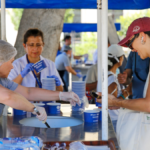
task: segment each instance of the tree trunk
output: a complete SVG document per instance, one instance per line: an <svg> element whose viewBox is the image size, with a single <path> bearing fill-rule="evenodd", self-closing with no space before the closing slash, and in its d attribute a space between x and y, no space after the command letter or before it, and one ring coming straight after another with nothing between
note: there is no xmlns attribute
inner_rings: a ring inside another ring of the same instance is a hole
<svg viewBox="0 0 150 150"><path fill-rule="evenodd" d="M28 29L33 28L37 28L44 32L44 41L45 45L42 54L43 57L50 59L53 61L55 61L56 54L57 52L60 39L60 35L62 31L65 9L25 9L23 13L18 32L18 35L16 41L15 46L18 52L16 58L18 58L24 55L25 53L25 51L22 45L23 41L23 38L24 34Z"/></svg>

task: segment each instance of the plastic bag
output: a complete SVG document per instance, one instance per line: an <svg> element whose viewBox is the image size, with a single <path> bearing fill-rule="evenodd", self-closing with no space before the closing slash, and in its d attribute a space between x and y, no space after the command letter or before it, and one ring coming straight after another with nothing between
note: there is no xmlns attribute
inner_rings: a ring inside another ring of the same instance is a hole
<svg viewBox="0 0 150 150"><path fill-rule="evenodd" d="M80 142L76 142L78 141L74 142L73 142L69 144L69 150L87 150L86 146L82 143Z"/></svg>
<svg viewBox="0 0 150 150"><path fill-rule="evenodd" d="M43 142L39 137L33 136L29 137L22 137L10 138L6 138L0 139L0 150L2 149L15 150L19 148L23 150L32 149L37 150L41 150L39 149L43 146Z"/></svg>

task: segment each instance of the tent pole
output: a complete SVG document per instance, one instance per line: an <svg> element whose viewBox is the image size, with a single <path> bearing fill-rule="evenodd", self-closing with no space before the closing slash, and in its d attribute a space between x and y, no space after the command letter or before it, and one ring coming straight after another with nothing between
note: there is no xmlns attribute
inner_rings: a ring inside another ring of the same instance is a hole
<svg viewBox="0 0 150 150"><path fill-rule="evenodd" d="M5 15L5 0L1 0L1 38L2 40L6 40L6 21L5 18L6 20Z"/></svg>
<svg viewBox="0 0 150 150"><path fill-rule="evenodd" d="M102 37L101 30L101 24L102 26L101 21L101 12L102 14L101 5L101 0L97 0L97 48L98 54L97 58L98 57L97 61L98 65L97 64L98 76L98 84L97 91L100 92L102 91L102 54L101 41Z"/></svg>
<svg viewBox="0 0 150 150"><path fill-rule="evenodd" d="M72 67L73 65L74 58L75 46L75 31L73 31L71 33L71 37L72 49L71 62ZM69 89L72 90L72 75L73 74L69 73Z"/></svg>
<svg viewBox="0 0 150 150"><path fill-rule="evenodd" d="M102 27L101 31L102 35L101 41L102 49L102 140L108 140L108 0L102 0L102 24L101 28Z"/></svg>

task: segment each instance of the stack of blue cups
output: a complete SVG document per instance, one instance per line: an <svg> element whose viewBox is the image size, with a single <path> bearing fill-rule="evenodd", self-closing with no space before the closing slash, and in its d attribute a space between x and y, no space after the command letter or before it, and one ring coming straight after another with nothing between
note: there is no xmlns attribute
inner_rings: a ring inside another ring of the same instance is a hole
<svg viewBox="0 0 150 150"><path fill-rule="evenodd" d="M84 109L85 105L84 107L84 103L83 100L82 100L85 95L86 92L85 85L86 84L85 81L73 81L72 84L72 91L77 94L81 101L81 105L80 107L77 103L76 106L72 106L72 110L75 111L79 111L80 109Z"/></svg>
<svg viewBox="0 0 150 150"><path fill-rule="evenodd" d="M42 79L42 88L45 89L55 91L56 90L55 79L53 78L46 78Z"/></svg>
<svg viewBox="0 0 150 150"><path fill-rule="evenodd" d="M56 91L56 87L55 78L43 78L42 81L42 88L48 90ZM48 109L47 103L56 103L53 101L48 101L47 102L43 102L45 105L46 112L47 110L48 112L47 108Z"/></svg>

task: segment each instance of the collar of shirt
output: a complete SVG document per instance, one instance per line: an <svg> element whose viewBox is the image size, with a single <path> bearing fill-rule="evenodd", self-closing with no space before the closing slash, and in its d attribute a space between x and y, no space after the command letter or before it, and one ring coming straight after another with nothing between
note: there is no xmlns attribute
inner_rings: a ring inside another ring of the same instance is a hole
<svg viewBox="0 0 150 150"><path fill-rule="evenodd" d="M63 54L67 56L66 52L63 52Z"/></svg>

